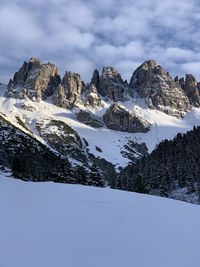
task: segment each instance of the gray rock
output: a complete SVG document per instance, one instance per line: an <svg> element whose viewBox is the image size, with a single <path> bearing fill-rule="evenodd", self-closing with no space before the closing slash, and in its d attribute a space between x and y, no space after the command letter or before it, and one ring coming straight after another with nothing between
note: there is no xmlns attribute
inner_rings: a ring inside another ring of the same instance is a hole
<svg viewBox="0 0 200 267"><path fill-rule="evenodd" d="M93 84L97 89L99 82L99 72L96 68L93 73L93 74L90 84Z"/></svg>
<svg viewBox="0 0 200 267"><path fill-rule="evenodd" d="M61 85L59 85L55 94L53 97L53 103L58 106L61 107L70 108L70 109L74 107L80 105L78 104L83 104L82 101L81 96L84 86L85 86L83 81L81 79L80 75L77 73L73 73L69 71L70 72L67 71L64 76L62 80Z"/></svg>
<svg viewBox="0 0 200 267"><path fill-rule="evenodd" d="M200 97L199 88L199 84L196 80L194 76L191 74L186 74L186 78L181 78L177 81L184 91L188 97L190 101L190 103L196 107L200 107Z"/></svg>
<svg viewBox="0 0 200 267"><path fill-rule="evenodd" d="M22 103L20 108L24 110L31 111L29 112L33 112L37 111L37 109L31 105L30 104Z"/></svg>
<svg viewBox="0 0 200 267"><path fill-rule="evenodd" d="M90 83L95 85L97 89L99 94L100 94L104 97L107 97L115 101L124 101L127 99L127 95L129 90L127 82L123 81L120 74L112 67L104 67L100 76L97 70L94 71L93 77Z"/></svg>
<svg viewBox="0 0 200 267"><path fill-rule="evenodd" d="M176 78L175 82L170 76L169 73L166 73L163 68L154 61L150 60L145 62L139 67L136 70L133 74L131 78L129 86L131 90L136 91L140 98L145 98L147 103L150 108L154 108L173 116L180 117L184 116L186 112L190 110L191 108L190 102L188 98L180 86Z"/></svg>
<svg viewBox="0 0 200 267"><path fill-rule="evenodd" d="M106 125L109 129L112 129L118 131L130 132L131 133L142 132L144 133L149 131L151 126L152 126L148 121L134 113L129 111L125 108L117 103L113 103L110 107L106 112L103 117L103 119Z"/></svg>
<svg viewBox="0 0 200 267"><path fill-rule="evenodd" d="M76 116L77 119L81 122L91 126L97 128L103 127L103 122L93 114L90 112L82 110L80 110Z"/></svg>
<svg viewBox="0 0 200 267"><path fill-rule="evenodd" d="M100 106L101 106L101 100L99 96L98 95L97 89L95 85L93 84L89 84L91 85L88 85L86 90L85 91L85 106L88 107L96 108Z"/></svg>
<svg viewBox="0 0 200 267"><path fill-rule="evenodd" d="M13 80L10 80L8 87L8 91L6 92L6 96L14 96L19 98L23 98L27 97L31 99L45 99L49 96L53 95L55 89L60 82L60 78L59 74L58 69L55 65L49 62L45 65L41 60L35 58L31 58L29 62L24 62L23 66L19 70L19 71L15 73Z"/></svg>
<svg viewBox="0 0 200 267"><path fill-rule="evenodd" d="M63 86L59 84L55 93L53 97L53 103L57 106L58 106L62 108L71 108L71 103L68 101L66 92L66 88L63 87Z"/></svg>

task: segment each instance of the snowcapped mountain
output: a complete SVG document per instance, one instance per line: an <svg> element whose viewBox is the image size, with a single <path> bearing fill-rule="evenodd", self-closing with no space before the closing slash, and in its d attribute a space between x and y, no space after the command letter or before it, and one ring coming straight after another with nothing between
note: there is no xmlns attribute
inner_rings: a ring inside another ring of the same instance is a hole
<svg viewBox="0 0 200 267"><path fill-rule="evenodd" d="M97 168L108 185L121 169L134 162L139 158L152 152L155 147L164 139L172 139L179 133L185 133L195 126L200 126L200 107L199 84L192 75L186 75L186 79L176 77L174 81L167 72L153 60L146 61L134 71L129 83L123 80L120 74L112 67L104 67L101 74L96 69L89 84L84 83L79 74L67 71L61 80L58 69L53 63L44 63L38 59L31 58L29 62L25 62L9 83L9 85L0 85L0 115L1 127L7 125L16 129L36 142L45 146L50 152L67 161L72 170L82 166L88 172L93 167ZM12 168L13 158L12 158L0 162L7 167ZM3 154L8 147L2 142L1 149ZM1 138L6 139L5 127L1 134ZM16 154L20 144L12 146Z"/></svg>

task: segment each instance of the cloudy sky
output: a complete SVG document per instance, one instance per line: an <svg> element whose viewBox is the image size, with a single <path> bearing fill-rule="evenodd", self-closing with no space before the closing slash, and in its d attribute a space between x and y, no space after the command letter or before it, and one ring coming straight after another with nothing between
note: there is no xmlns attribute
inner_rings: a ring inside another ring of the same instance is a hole
<svg viewBox="0 0 200 267"><path fill-rule="evenodd" d="M129 79L136 67L146 60L151 59L155 60L174 76L175 74L182 75L186 73L193 73L200 81L200 5L199 0L167 0L163 1L157 0L37 0L0 0L0 82L7 83L24 61L28 61L30 57L38 57L45 61L51 61L57 65L62 75L67 70L79 72L84 80L89 81L94 68L101 70L103 66L114 66L122 75L123 79Z"/></svg>

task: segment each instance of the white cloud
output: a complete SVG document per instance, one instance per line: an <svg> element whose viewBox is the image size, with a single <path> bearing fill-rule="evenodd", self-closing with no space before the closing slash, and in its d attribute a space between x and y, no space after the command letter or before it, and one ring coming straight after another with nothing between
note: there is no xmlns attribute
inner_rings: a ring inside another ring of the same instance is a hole
<svg viewBox="0 0 200 267"><path fill-rule="evenodd" d="M189 60L196 57L197 56L196 53L191 50L187 49L184 49L176 47L170 47L165 50L165 56L170 59L175 60L180 60L184 61Z"/></svg>
<svg viewBox="0 0 200 267"><path fill-rule="evenodd" d="M177 74L182 75L186 72L193 72L196 76L199 70L200 52L200 34L198 26L200 22L200 3L196 0L181 0L177 1L171 0L162 1L158 0L100 0L33 0L13 0L7 1L1 0L0 17L0 34L1 38L0 53L4 58L0 63L0 81L5 81L5 71L12 77L14 67L18 67L24 60L28 60L32 56L56 62L62 73L67 69L79 72L84 79L88 80L93 68L101 69L105 65L112 65L122 72L122 76L128 79L137 65L148 59L154 59L173 75Z"/></svg>
<svg viewBox="0 0 200 267"><path fill-rule="evenodd" d="M15 5L9 5L0 9L0 25L3 25L0 29L1 38L3 38L13 42L13 48L15 44L15 42L19 43L24 46L32 44L36 42L43 37L43 33L40 28L38 23L33 18L31 13L27 11L22 8Z"/></svg>
<svg viewBox="0 0 200 267"><path fill-rule="evenodd" d="M181 65L181 69L184 70L182 71L190 74L193 74L199 81L200 79L200 62L188 62L186 63Z"/></svg>
<svg viewBox="0 0 200 267"><path fill-rule="evenodd" d="M137 61L125 60L121 60L123 61L120 61L115 65L114 66L117 70L120 74L121 73L123 79L125 79L129 82L130 79L133 73L137 67L141 64L142 64L142 60L141 62Z"/></svg>
<svg viewBox="0 0 200 267"><path fill-rule="evenodd" d="M93 63L85 58L78 58L72 61L67 64L68 69L72 71L73 72L81 73L81 78L85 77L84 78L84 80L87 82L89 82L91 78L93 71L95 67Z"/></svg>

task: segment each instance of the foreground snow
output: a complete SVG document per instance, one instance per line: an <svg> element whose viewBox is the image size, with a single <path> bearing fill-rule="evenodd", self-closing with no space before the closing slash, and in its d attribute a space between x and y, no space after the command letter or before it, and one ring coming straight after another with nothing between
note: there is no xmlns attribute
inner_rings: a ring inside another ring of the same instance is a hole
<svg viewBox="0 0 200 267"><path fill-rule="evenodd" d="M76 185L70 185L47 183L27 183L9 178L1 174L0 181L0 266L5 267L67 267L143 267L199 267L200 227L200 206L172 200L139 194L107 189L102 189Z"/></svg>

